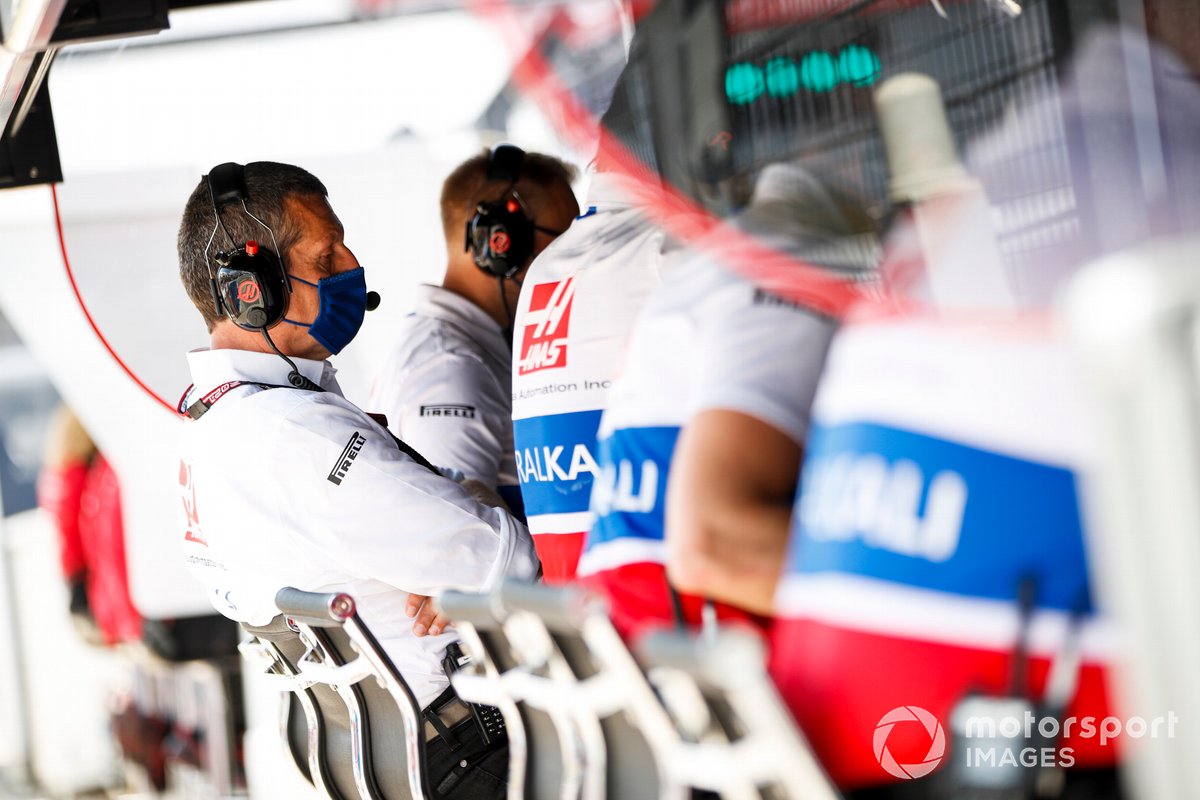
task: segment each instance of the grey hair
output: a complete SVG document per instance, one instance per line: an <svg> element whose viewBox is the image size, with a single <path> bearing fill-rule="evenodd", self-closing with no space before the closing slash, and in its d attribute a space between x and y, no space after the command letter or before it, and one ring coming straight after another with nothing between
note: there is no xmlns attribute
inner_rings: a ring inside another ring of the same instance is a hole
<svg viewBox="0 0 1200 800"><path fill-rule="evenodd" d="M199 182L191 194L184 209L177 238L180 278L189 297L200 312L210 333L220 318L214 305L210 280L212 266L210 262L216 252L239 247L249 240L256 240L270 247L271 235L243 209L241 203L232 203L222 208L221 215L224 231L217 229L214 237L215 218L206 175ZM319 179L300 167L272 162L253 162L245 165L246 209L272 230L280 251L277 255L284 260L303 232L284 210L289 197L328 197L327 189ZM207 261L204 253L211 239Z"/></svg>

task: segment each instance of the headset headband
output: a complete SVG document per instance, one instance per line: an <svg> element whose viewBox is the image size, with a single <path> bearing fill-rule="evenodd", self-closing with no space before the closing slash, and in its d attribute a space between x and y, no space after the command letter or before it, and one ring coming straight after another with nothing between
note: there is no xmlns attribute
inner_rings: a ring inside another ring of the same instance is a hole
<svg viewBox="0 0 1200 800"><path fill-rule="evenodd" d="M513 185L518 181L525 156L525 152L520 148L513 145L502 144L498 146L490 153L486 175L487 181L505 181Z"/></svg>
<svg viewBox="0 0 1200 800"><path fill-rule="evenodd" d="M247 200L248 194L245 183L245 166L231 161L215 166L209 173L207 178L214 209L218 211L231 203Z"/></svg>

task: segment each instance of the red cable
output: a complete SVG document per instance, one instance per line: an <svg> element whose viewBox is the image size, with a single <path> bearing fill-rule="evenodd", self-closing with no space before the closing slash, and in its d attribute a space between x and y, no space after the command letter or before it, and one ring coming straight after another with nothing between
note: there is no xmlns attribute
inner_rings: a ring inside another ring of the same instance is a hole
<svg viewBox="0 0 1200 800"><path fill-rule="evenodd" d="M57 234L64 266L71 286L80 308L96 336L121 369L143 390L172 414L177 414L176 409L151 389L136 375L118 355L98 327L84 301L77 285L68 257L57 195L56 185L50 184Z"/></svg>

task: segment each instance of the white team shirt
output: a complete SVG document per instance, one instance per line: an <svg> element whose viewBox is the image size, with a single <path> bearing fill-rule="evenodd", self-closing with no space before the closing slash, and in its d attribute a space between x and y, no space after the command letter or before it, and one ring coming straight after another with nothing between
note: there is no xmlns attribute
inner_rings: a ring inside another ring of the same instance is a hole
<svg viewBox="0 0 1200 800"><path fill-rule="evenodd" d="M201 419L184 425L179 479L183 497L184 557L218 611L234 620L262 625L278 614L273 597L284 586L323 592L345 591L354 597L363 616L424 707L449 685L439 662L454 633L415 638L404 609L409 592L434 595L444 590L484 591L506 576L533 578L538 566L527 530L504 510L478 504L458 483L428 471L400 451L389 433L340 395L331 364L296 358L301 373L327 390L322 392L243 385L229 390ZM289 367L276 355L236 350L199 350L188 355L197 398L232 380L286 385Z"/></svg>
<svg viewBox="0 0 1200 800"><path fill-rule="evenodd" d="M558 581L573 577L576 555L591 521L588 502L597 465L595 450L596 432L625 339L645 298L660 283L664 254L671 244L662 230L628 199L631 195L626 178L608 173L595 174L589 193L587 211L534 260L524 281L515 317L512 386L512 411L517 468L529 527L535 538L547 580Z"/></svg>
<svg viewBox="0 0 1200 800"><path fill-rule="evenodd" d="M831 319L776 297L698 252L678 261L644 308L634 328L620 376L614 382L598 432L601 475L594 484L590 507L595 517L579 567L581 577L632 563L664 563L664 508L668 472L678 434L688 419L706 409L732 410L762 420L798 443L806 437L810 408L829 343L837 326Z"/></svg>
<svg viewBox="0 0 1200 800"><path fill-rule="evenodd" d="M421 285L415 310L406 318L396 344L386 358L372 386L369 409L386 415L390 430L434 464L460 470L466 476L497 490L519 517L520 495L514 460L511 409L511 350L501 326L477 305L457 294L437 286Z"/></svg>

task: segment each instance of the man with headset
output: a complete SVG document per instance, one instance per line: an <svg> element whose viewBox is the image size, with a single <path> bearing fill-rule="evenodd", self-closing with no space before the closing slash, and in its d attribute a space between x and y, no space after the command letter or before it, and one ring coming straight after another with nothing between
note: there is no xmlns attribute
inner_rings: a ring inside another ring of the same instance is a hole
<svg viewBox="0 0 1200 800"><path fill-rule="evenodd" d="M576 174L573 167L554 157L505 145L475 156L456 167L443 183L440 206L448 259L442 286L420 285L416 310L408 317L372 388L370 408L386 415L390 430L437 463L463 471L465 476L499 492L509 509L523 519L514 454L511 414L512 319L522 281L531 260L568 226L580 210L570 185Z"/></svg>
<svg viewBox="0 0 1200 800"><path fill-rule="evenodd" d="M433 595L445 589L485 591L506 576L532 578L538 567L527 530L506 511L482 504L342 396L329 359L356 335L368 305L363 269L343 240L343 229L319 180L296 166L259 162L219 165L197 185L185 207L178 238L181 279L210 330L212 347L188 353L194 385L181 402L181 411L192 419L183 430L181 472L184 556L218 611L235 620L261 626L278 614L273 597L285 585L311 591L345 591L357 600L360 612L425 709L429 779L451 797L494 798L504 796L508 746L485 740L465 705L454 696L441 662L453 634L420 636L404 613L410 594Z"/></svg>

